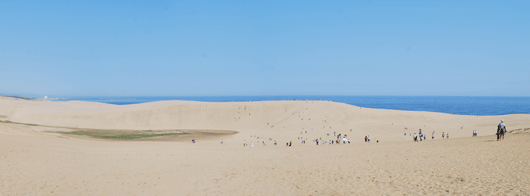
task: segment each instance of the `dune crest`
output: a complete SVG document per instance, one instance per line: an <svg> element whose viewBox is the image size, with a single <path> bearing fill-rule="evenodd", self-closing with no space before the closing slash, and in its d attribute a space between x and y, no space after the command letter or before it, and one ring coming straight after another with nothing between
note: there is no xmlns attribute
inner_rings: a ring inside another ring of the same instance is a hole
<svg viewBox="0 0 530 196"><path fill-rule="evenodd" d="M240 135L270 134L282 138L284 134L310 131L305 137L311 136L315 137L323 133L336 132L351 134L354 138L362 138L367 135L386 141L401 141L410 140L410 137L398 137L406 134L417 133L420 128L428 135L434 130L438 136L443 132L450 133L452 137L469 137L473 130L479 130L480 135L495 135L496 126L500 119L505 119L510 130L529 128L530 115L478 116L457 115L429 112L403 111L362 108L346 104L326 101L279 101L214 103L187 101L165 101L128 105L116 105L79 101L63 102L33 101L2 98L0 102L0 116L15 122L40 124L44 125L101 129L123 129L140 130L157 129L161 130L178 129L231 130L240 132Z"/></svg>

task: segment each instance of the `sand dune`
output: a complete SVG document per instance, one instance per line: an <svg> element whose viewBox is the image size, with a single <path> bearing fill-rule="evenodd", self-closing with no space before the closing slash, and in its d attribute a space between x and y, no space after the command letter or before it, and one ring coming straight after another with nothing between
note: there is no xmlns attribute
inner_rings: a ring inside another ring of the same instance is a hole
<svg viewBox="0 0 530 196"><path fill-rule="evenodd" d="M430 112L402 111L362 108L346 104L324 101L278 101L256 102L212 103L185 101L165 101L122 106L90 102L57 102L4 99L0 100L0 115L5 116L11 121L47 125L73 127L110 129L205 129L232 130L240 132L239 137L233 137L239 140L250 135L266 135L280 139L293 140L293 136L300 136L299 132L310 131L304 137L315 139L323 134L336 132L350 135L350 139L357 138L359 143L366 134L382 141L409 141L412 137L402 137L404 133L411 134L421 129L430 136L431 131L436 131L436 137L441 137L442 132L448 133L454 138L471 136L473 130L478 130L480 135L494 135L496 127L501 118L505 120L509 129L530 128L529 115L481 116L455 115Z"/></svg>
<svg viewBox="0 0 530 196"><path fill-rule="evenodd" d="M325 101L284 101L217 103L181 101L169 101L119 106L99 103L31 101L0 97L0 120L53 126L101 129L162 130L177 129L238 131L235 135L218 138L197 138L197 143L186 142L120 141L85 140L46 133L60 128L37 126L0 122L0 195L211 195L400 195L404 194L423 195L472 194L495 195L530 195L530 150L530 134L523 128L530 128L530 115L480 116L467 116L436 113L372 109ZM316 138L332 139L333 132L347 134L353 144L329 145L316 145L311 141ZM507 135L505 141L495 141L495 128L500 119L504 119L509 130L518 130ZM409 135L421 128L427 135L427 141L415 143ZM362 138L369 134L377 142L365 143ZM242 147L243 140L255 142L254 147ZM450 139L440 139L442 131L450 134ZM472 130L478 130L480 137L471 138ZM430 139L430 132L436 131L435 141ZM307 144L301 144L299 137L307 138ZM293 147L284 147L287 141L293 141ZM264 137L267 145L257 144ZM269 138L279 141L275 147Z"/></svg>

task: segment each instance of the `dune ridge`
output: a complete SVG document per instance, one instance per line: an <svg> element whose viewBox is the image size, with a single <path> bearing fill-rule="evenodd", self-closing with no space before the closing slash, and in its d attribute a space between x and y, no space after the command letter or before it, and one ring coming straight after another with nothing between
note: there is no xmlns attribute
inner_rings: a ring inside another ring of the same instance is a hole
<svg viewBox="0 0 530 196"><path fill-rule="evenodd" d="M20 100L0 97L0 120L19 123L0 123L0 195L401 195L405 194L416 195L529 195L530 191L530 132L530 115L478 116L467 116L436 113L372 109L325 101L283 101L220 103L169 101L120 106L89 102L57 102ZM186 129L231 130L239 133L221 137L197 137L195 144L188 140L170 142L148 141L132 141L122 142L82 139L49 133L55 131L67 131L72 128L141 130L153 129L168 130ZM330 140L338 133L347 134L352 144L316 145L312 140L318 138ZM504 119L510 132L503 141L495 141L495 128L500 119ZM427 134L427 141L413 142L410 134L421 128ZM253 147L243 147L243 140L254 143ZM442 131L451 135L449 139L440 139ZM371 135L372 142L364 143L364 135ZM471 137L473 130L478 130L479 137ZM434 141L430 138L432 130L436 131ZM285 142L293 142L293 147L285 147ZM279 145L272 145L275 139Z"/></svg>
<svg viewBox="0 0 530 196"><path fill-rule="evenodd" d="M128 105L116 105L77 101L67 102L34 101L5 99L0 99L0 114L13 122L31 123L44 125L104 129L130 129L134 130L157 129L189 129L228 130L239 131L240 135L257 134L281 134L314 130L321 132L335 132L348 133L358 138L370 135L386 141L402 141L411 139L395 136L417 132L421 129L428 134L435 130L439 136L443 132L450 133L451 137L469 137L473 130L478 130L481 135L493 135L496 131L496 126L501 118L506 121L509 129L530 128L530 114L521 114L497 116L479 116L457 115L429 112L403 111L363 108L346 104L326 101L279 101L214 103L187 101L165 101Z"/></svg>

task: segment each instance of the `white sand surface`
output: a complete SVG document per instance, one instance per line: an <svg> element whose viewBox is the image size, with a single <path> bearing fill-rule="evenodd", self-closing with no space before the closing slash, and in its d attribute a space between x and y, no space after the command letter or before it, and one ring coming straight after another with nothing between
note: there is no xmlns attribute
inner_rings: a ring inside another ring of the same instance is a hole
<svg viewBox="0 0 530 196"><path fill-rule="evenodd" d="M400 111L362 108L345 104L325 101L286 101L211 103L183 101L168 101L119 106L99 103L32 101L0 97L0 120L45 125L49 127L7 123L0 123L0 195L401 195L405 194L420 195L474 194L491 195L530 195L530 133L523 128L530 128L530 115L480 116L466 116L427 112ZM79 139L45 132L64 129L50 126L102 129L160 130L181 129L206 130L229 130L239 132L231 136L195 138L198 142L116 141ZM351 144L331 145L317 145L312 141L317 138L332 139L334 133L348 134ZM503 118L509 130L521 130L507 135L505 141L495 141L496 124ZM414 143L410 134L416 132L421 128L427 136L427 141ZM255 142L254 147L243 147L243 140ZM440 139L442 131L450 134L450 139ZM370 135L372 143L364 143L364 135ZM479 137L471 138L472 130L478 130ZM307 138L307 144L302 144L298 137ZM285 142L293 141L293 147L285 147ZM435 140L430 139L432 130L436 131ZM264 137L267 145L257 144ZM278 146L274 146L269 138L278 142Z"/></svg>

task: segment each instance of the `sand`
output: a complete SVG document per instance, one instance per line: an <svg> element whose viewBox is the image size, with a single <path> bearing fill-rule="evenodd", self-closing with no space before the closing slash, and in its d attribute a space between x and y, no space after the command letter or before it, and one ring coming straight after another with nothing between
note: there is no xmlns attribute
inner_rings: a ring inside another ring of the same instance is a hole
<svg viewBox="0 0 530 196"><path fill-rule="evenodd" d="M67 128L59 128L8 123L0 123L0 195L404 195L445 195L453 193L467 195L530 195L530 129L530 115L480 116L466 116L427 112L400 111L362 108L345 104L325 101L284 101L216 103L181 101L168 101L120 106L99 103L32 101L0 97L0 120L52 126L100 129L161 130L175 129L236 131L237 135L197 138L195 145L188 141L116 141L84 139L49 133L45 131L67 131ZM333 132L347 134L352 144L330 145L315 145L312 139L333 139ZM496 141L494 134L500 119L504 119L508 129L516 132L506 135L505 141ZM410 134L421 128L427 134L427 141L414 143ZM267 145L257 144L258 139L254 135L266 138ZM243 140L254 142L254 147L243 147ZM451 135L449 139L440 139L442 131ZM370 135L372 142L364 143L364 135ZM473 130L478 130L479 137L471 137ZM293 141L293 147L284 147L287 141ZM298 137L307 138L307 144L302 144ZM430 139L432 130L436 131L435 140ZM274 146L270 138L277 141L279 146Z"/></svg>

